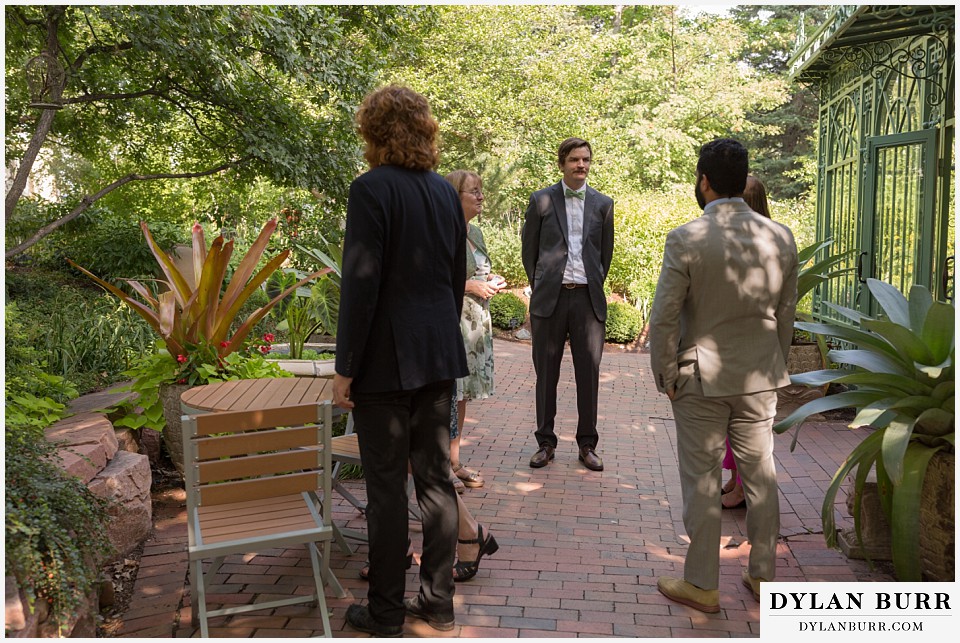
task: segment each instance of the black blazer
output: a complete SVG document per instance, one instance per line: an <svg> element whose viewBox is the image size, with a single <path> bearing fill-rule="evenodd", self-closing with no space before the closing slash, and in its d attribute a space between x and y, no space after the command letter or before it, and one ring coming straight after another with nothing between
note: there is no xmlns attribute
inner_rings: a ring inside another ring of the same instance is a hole
<svg viewBox="0 0 960 643"><path fill-rule="evenodd" d="M338 374L354 378L350 388L359 393L412 390L433 382L465 376L468 372L460 324L465 281L466 226L457 190L435 172L410 170L394 166L379 166L363 174L351 183L347 212L335 369Z"/></svg>
<svg viewBox="0 0 960 643"><path fill-rule="evenodd" d="M562 182L533 193L530 198L522 231L522 259L532 292L530 303L530 314L546 317L552 314L559 296L568 252L568 228ZM585 193L582 255L591 302L597 319L602 322L606 320L606 300L603 287L612 259L614 244L614 204L611 198L588 186Z"/></svg>

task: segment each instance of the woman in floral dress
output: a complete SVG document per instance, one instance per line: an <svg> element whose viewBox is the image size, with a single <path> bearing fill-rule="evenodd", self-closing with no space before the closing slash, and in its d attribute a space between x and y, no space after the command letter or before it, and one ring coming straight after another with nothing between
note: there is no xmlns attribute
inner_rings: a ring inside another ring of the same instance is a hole
<svg viewBox="0 0 960 643"><path fill-rule="evenodd" d="M459 192L467 228L467 279L461 321L461 329L464 339L469 371L467 376L457 380L457 424L451 427L450 457L452 470L458 492L462 492L464 486L473 488L483 486L484 481L478 472L465 467L460 460L460 439L463 430L467 401L487 398L494 393L493 335L489 306L489 299L506 285L502 277L492 274L492 265L480 229L469 222L481 213L483 204L482 181L476 173L465 170L456 170L445 177Z"/></svg>

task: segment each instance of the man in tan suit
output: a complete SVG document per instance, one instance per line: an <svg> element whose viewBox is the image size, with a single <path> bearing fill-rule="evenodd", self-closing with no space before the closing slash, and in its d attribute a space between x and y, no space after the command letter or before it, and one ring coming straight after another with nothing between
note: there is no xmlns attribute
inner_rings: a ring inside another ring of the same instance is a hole
<svg viewBox="0 0 960 643"><path fill-rule="evenodd" d="M747 151L738 141L720 138L702 146L697 166L695 193L704 215L668 233L650 324L651 363L658 390L670 396L676 423L684 525L690 539L683 580L667 577L658 579L658 590L669 598L708 613L719 611L719 547L721 532L721 465L728 436L738 466L747 504L747 531L751 546L748 570L742 571L742 581L759 601L760 582L774 580L779 511L772 428L776 407L776 389L790 383L784 360L791 342L797 295L797 250L790 229L751 210L741 197L748 173Z"/></svg>

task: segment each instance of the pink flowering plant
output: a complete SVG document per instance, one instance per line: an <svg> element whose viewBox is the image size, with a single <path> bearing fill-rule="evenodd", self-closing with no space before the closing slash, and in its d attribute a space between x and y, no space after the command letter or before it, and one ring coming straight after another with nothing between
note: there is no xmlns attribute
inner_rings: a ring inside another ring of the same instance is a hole
<svg viewBox="0 0 960 643"><path fill-rule="evenodd" d="M185 275L180 271L174 259L157 245L144 221L140 224L146 240L164 278L157 280L162 290L157 296L140 281L125 279L134 296L68 260L70 264L127 304L150 324L158 335L157 352L144 357L136 367L125 374L136 379L132 389L141 394L138 403L145 410L139 418L129 414L121 423L128 426L162 428L163 422L157 391L163 384L184 384L195 385L224 380L287 376L283 370L263 358L273 340L271 333L256 339L250 337L251 332L276 304L305 283L326 271L312 273L275 296L242 320L238 319L241 309L250 297L288 258L290 250L285 250L261 264L261 259L277 226L276 218L267 222L228 280L227 275L234 248L234 240L226 241L221 234L207 247L202 226L193 225L190 268Z"/></svg>

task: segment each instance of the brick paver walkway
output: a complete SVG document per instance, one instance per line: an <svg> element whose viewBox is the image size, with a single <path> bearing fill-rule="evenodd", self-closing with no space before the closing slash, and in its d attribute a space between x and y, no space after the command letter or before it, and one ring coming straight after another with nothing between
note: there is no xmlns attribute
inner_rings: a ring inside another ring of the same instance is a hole
<svg viewBox="0 0 960 643"><path fill-rule="evenodd" d="M463 446L463 462L482 471L487 483L482 489L468 489L463 497L480 522L496 535L501 550L483 561L476 579L457 584L455 637L737 637L759 635L759 606L739 581L749 550L745 535L745 509L725 511L721 549L721 613L711 616L667 600L656 591L656 578L663 574L681 575L685 546L673 419L667 399L655 392L646 354L606 353L602 362L598 450L606 465L603 472L589 472L577 461L575 440L576 408L572 364L567 351L559 390L557 423L560 443L555 462L540 470L527 466L534 443L534 381L529 344L496 341L497 396L469 406ZM781 538L778 554L778 581L861 581L893 579L823 546L819 507L832 473L857 439L841 423L806 424L795 452L789 452L789 436L778 438L777 451L781 497ZM155 507L155 531L145 546L134 595L119 635L136 637L197 636L191 622L185 546L187 537L181 496L167 494ZM243 603L309 591L311 566L303 548L259 552L223 566L222 585L211 589L223 602ZM211 620L212 636L315 636L322 632L316 609L296 606ZM336 550L331 564L349 594L345 599L328 598L334 634L346 637L363 636L344 623L346 606L366 597L367 584L356 576L366 557L365 546L349 557ZM333 515L337 523L363 529L364 518L343 500ZM434 636L438 633L415 619L404 627L408 636ZM418 566L414 565L407 577L408 592L416 591ZM349 481L350 489L363 496L363 481ZM419 534L413 531L414 548L419 552Z"/></svg>

